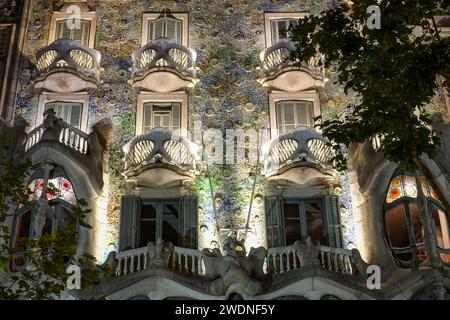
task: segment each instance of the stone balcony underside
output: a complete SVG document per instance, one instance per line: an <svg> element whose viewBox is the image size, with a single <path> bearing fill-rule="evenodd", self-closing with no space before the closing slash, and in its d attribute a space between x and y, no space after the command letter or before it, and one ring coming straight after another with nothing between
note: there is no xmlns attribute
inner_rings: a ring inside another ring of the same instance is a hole
<svg viewBox="0 0 450 320"><path fill-rule="evenodd" d="M47 91L62 93L77 92L97 87L100 81L100 73L101 69L100 65L101 55L98 51L87 47L77 42L70 39L58 39L48 46L40 49L37 53L37 70L34 79L35 87L43 89Z"/></svg>
<svg viewBox="0 0 450 320"><path fill-rule="evenodd" d="M194 177L197 164L199 159L198 152L199 147L185 137L162 128L156 127L147 133L137 136L124 146L125 156L125 177L129 180L134 180L137 186L156 187L169 187L182 185L185 181L190 180Z"/></svg>
<svg viewBox="0 0 450 320"><path fill-rule="evenodd" d="M133 66L132 69L132 77L130 82L133 87L141 90L162 93L181 91L185 91L190 88L193 88L197 82L195 65L196 59L196 51L179 44L168 38L159 38L138 49L132 55Z"/></svg>
<svg viewBox="0 0 450 320"><path fill-rule="evenodd" d="M298 186L307 186L322 185L328 181L333 181L335 173L333 169L333 151L328 141L318 132L311 128L298 128L281 135L262 146L263 148L264 174L269 182L274 182L278 184Z"/></svg>
<svg viewBox="0 0 450 320"><path fill-rule="evenodd" d="M430 285L433 280L432 271L429 275L426 270L412 274L398 276L394 282L388 279L384 281L381 290L368 290L366 282L366 270L368 265L363 261L356 249L351 251L337 248L324 247L308 240L304 243L297 242L287 247L266 249L261 247L256 249L252 248L248 254L223 256L219 250L205 249L201 251L176 247L169 243L150 243L145 247L110 254L106 263L116 272L112 278L102 280L100 284L83 291L71 292L75 298L89 298L97 296L104 296L108 299L128 299L138 296L144 296L154 299L176 298L199 299L229 299L232 294L238 294L247 300L264 299L283 299L283 297L301 297L311 299L319 299L328 294L340 299L409 299L418 291Z"/></svg>
<svg viewBox="0 0 450 320"><path fill-rule="evenodd" d="M262 51L260 55L261 65L263 76L258 80L263 86L271 90L279 90L289 92L296 92L315 89L323 87L326 80L325 75L325 71L323 67L319 65L320 60L320 56L316 56L310 59L310 61L300 63L291 59L291 54L295 49L295 45L290 41L280 41L280 42Z"/></svg>

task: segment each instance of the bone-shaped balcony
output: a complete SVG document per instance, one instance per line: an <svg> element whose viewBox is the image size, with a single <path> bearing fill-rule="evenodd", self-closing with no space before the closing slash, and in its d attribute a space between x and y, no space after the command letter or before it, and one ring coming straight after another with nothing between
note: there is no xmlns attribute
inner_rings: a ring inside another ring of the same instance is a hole
<svg viewBox="0 0 450 320"><path fill-rule="evenodd" d="M160 127L156 127L147 133L137 136L124 146L125 156L125 172L124 174L127 179L135 179L137 185L150 187L177 186L194 177L197 163L199 159L198 153L199 147L185 137L172 132Z"/></svg>
<svg viewBox="0 0 450 320"><path fill-rule="evenodd" d="M274 138L263 146L264 174L270 182L281 182L284 184L304 185L309 184L320 184L326 181L331 181L334 175L333 164L333 150L327 140L318 132L311 128L298 128Z"/></svg>
<svg viewBox="0 0 450 320"><path fill-rule="evenodd" d="M291 59L291 53L297 49L291 40L285 40L279 42L271 47L263 50L260 54L262 77L258 80L263 86L273 90L281 90L291 92L295 92L319 88L323 86L325 81L325 71L323 67L319 65L321 57L317 55L313 57L307 62L297 63L299 62Z"/></svg>
<svg viewBox="0 0 450 320"><path fill-rule="evenodd" d="M37 51L37 57L36 72L34 80L35 87L43 89L47 91L65 93L82 91L91 88L96 88L100 81L100 73L101 69L100 65L101 55L97 50L89 48L77 42L70 39L58 39L49 45Z"/></svg>
<svg viewBox="0 0 450 320"><path fill-rule="evenodd" d="M185 91L189 88L194 87L197 82L195 65L196 59L196 51L185 47L168 38L157 38L146 45L136 50L132 55L133 66L132 69L132 78L130 82L133 87L142 90L163 93L179 91Z"/></svg>

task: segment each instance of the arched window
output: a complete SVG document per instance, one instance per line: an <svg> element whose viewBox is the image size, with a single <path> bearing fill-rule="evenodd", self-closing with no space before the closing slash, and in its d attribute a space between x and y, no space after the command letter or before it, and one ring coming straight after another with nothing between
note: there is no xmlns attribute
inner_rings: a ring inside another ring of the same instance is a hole
<svg viewBox="0 0 450 320"><path fill-rule="evenodd" d="M423 225L420 216L420 208L418 202L418 191L417 187L419 184L428 200L427 204L434 220L434 226L433 231L437 241L438 251L442 260L446 263L450 262L450 239L447 214L435 191L432 188L424 176L420 176L419 181L416 181L415 175L405 174L397 172L392 179L387 192L384 208L384 217L388 243L396 259L402 267L414 267L426 259L426 251L424 243L424 236Z"/></svg>
<svg viewBox="0 0 450 320"><path fill-rule="evenodd" d="M46 212L46 218L43 230L43 234L50 234L57 231L64 232L70 223L74 221L73 209L77 202L74 190L72 185L64 171L61 167L56 167L50 174L48 184L52 187L58 190L55 194L47 193L48 206ZM28 187L31 191L31 201L29 205L20 209L16 212L14 224L14 235L12 245L15 251L13 262L13 266L14 270L22 270L25 266L24 252L26 251L26 239L34 237L33 222L34 224L34 216L38 209L37 200L41 197L44 186L44 174L42 169L38 169L34 174Z"/></svg>

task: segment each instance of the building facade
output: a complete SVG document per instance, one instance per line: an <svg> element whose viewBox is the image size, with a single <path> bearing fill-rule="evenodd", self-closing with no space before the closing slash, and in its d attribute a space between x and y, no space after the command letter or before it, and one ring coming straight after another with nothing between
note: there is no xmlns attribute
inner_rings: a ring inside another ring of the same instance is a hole
<svg viewBox="0 0 450 320"><path fill-rule="evenodd" d="M308 14L316 14L327 7L327 1L301 0L292 1L248 0L235 1L63 0L2 1L1 39L2 136L14 140L10 155L18 160L29 157L41 166L26 182L40 206L18 210L9 222L12 226L11 247L18 237L64 229L78 199L85 199L92 210L87 219L93 229L81 229L78 253L92 253L99 263L108 263L114 270L114 276L82 292L70 292L69 298L83 298L101 295L111 299L399 299L449 298L450 233L448 224L449 214L426 178L401 171L377 152L378 139L353 146L347 151L351 170L339 173L334 166L332 148L316 126L323 120L341 117L355 97L344 94L336 82L335 70L320 67L320 56L297 65L289 56L295 47L289 39L289 27ZM442 135L443 146L436 160L426 159L427 166L440 190L450 201L450 133L448 105L444 90L437 93L429 108ZM433 227L441 268L429 268L423 264L426 258L418 204L419 189L423 190L434 222ZM380 274L380 286L368 286L367 275ZM53 197L42 192L51 183L61 190ZM25 263L19 254L11 268L19 272ZM439 16L439 27L447 34L447 17ZM17 14L4 15L15 4Z"/></svg>

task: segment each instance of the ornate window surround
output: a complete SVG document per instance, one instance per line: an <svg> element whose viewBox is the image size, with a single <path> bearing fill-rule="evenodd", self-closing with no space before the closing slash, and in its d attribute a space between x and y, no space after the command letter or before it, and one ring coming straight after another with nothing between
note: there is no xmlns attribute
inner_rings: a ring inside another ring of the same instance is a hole
<svg viewBox="0 0 450 320"><path fill-rule="evenodd" d="M181 127L180 125L181 132L186 132L188 125L188 95L185 93L140 93L137 98L136 127L135 136L140 135L144 133L143 128L144 104L148 102L181 102Z"/></svg>
<svg viewBox="0 0 450 320"><path fill-rule="evenodd" d="M189 44L189 33L188 28L189 24L188 13L169 12L174 17L182 21L182 40L181 44L187 48ZM155 20L163 14L163 12L155 12L153 13L144 13L143 16L142 23L141 46L147 45L148 31L148 21Z"/></svg>
<svg viewBox="0 0 450 320"><path fill-rule="evenodd" d="M88 93L83 92L79 93L42 93L39 98L38 108L36 118L34 129L43 123L43 114L45 110L45 105L50 102L58 101L79 102L83 104L82 110L80 131L81 130L88 133L88 121L89 101L89 97Z"/></svg>

